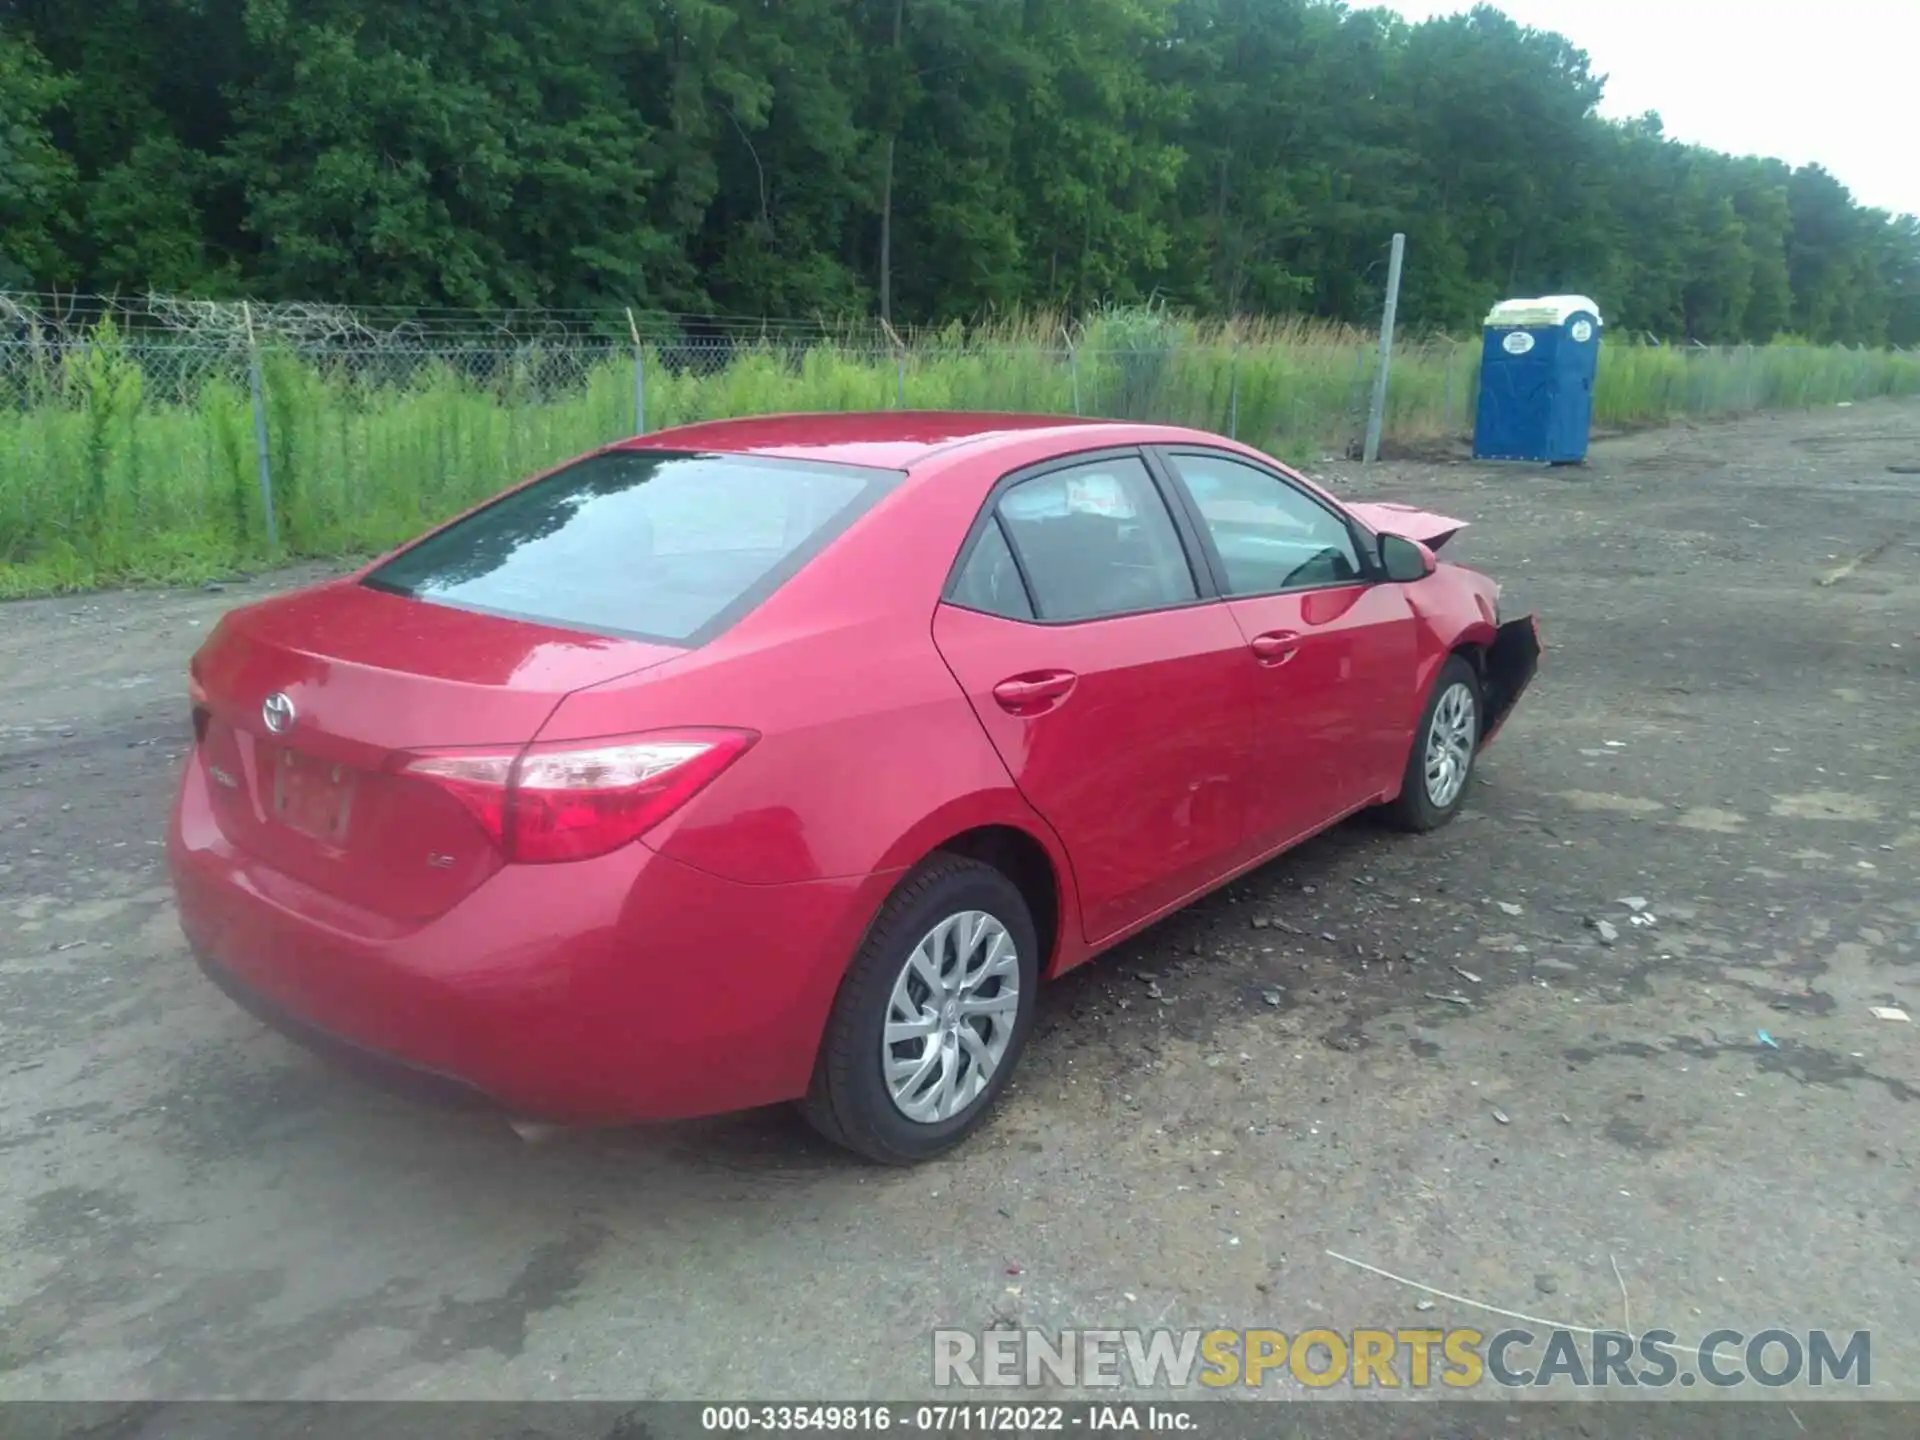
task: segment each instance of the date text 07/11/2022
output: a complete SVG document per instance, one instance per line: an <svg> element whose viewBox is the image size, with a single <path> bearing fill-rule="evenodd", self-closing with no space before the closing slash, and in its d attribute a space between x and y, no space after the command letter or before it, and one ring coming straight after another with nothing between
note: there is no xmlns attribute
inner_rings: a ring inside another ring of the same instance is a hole
<svg viewBox="0 0 1920 1440"><path fill-rule="evenodd" d="M1197 1428L1196 1416L1186 1407L1121 1404L1084 1404L1080 1405L938 1404L900 1405L866 1403L843 1405L718 1405L702 1407L701 1430L708 1432L879 1432L897 1429L915 1433L937 1435L1087 1431L1124 1431L1191 1432Z"/></svg>

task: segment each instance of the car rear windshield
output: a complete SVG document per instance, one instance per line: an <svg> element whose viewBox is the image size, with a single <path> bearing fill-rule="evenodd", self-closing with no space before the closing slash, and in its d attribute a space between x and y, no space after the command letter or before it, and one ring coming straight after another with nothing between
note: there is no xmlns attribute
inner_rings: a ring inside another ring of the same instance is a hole
<svg viewBox="0 0 1920 1440"><path fill-rule="evenodd" d="M438 603L577 630L691 645L704 643L764 600L901 479L898 471L742 456L636 450L605 452L569 465L476 511L377 567L362 582L375 588Z"/></svg>

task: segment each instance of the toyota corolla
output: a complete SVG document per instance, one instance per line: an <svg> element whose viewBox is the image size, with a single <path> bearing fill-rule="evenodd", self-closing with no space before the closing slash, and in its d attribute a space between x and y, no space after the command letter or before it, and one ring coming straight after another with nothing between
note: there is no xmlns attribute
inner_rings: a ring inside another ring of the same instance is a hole
<svg viewBox="0 0 1920 1440"><path fill-rule="evenodd" d="M1037 417L894 413L760 418L681 427L610 446L534 478L350 576L233 610L191 660L192 746L171 823L168 854L183 926L202 967L230 996L299 1039L484 1098L515 1116L575 1124L682 1118L794 1100L828 1137L881 1162L917 1162L951 1147L981 1122L1010 1079L1031 1026L1040 985L1350 814L1376 806L1407 830L1434 830L1459 810L1477 760L1532 678L1541 652L1532 618L1502 618L1494 582L1435 556L1462 523L1401 505L1347 504L1250 447L1192 429Z"/></svg>

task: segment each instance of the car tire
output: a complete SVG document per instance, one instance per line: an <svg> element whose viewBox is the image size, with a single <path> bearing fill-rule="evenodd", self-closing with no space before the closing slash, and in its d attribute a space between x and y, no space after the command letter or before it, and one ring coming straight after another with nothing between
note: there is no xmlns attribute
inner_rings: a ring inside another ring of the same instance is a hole
<svg viewBox="0 0 1920 1440"><path fill-rule="evenodd" d="M1009 1080L1031 1028L1039 975L1037 938L1030 911L1019 889L1001 871L971 858L939 853L907 877L885 901L848 969L823 1034L809 1091L799 1105L803 1115L824 1137L872 1161L893 1165L919 1164L955 1147L983 1122ZM936 993L928 981L929 962L945 987ZM889 1025L897 1026L903 1037L888 1044Z"/></svg>
<svg viewBox="0 0 1920 1440"><path fill-rule="evenodd" d="M1385 808L1386 819L1397 828L1418 834L1439 829L1457 814L1470 787L1484 729L1484 697L1477 673L1465 658L1456 654L1447 659L1434 683L1414 733L1399 796ZM1461 724L1471 726L1461 747ZM1439 762L1450 757L1454 770Z"/></svg>

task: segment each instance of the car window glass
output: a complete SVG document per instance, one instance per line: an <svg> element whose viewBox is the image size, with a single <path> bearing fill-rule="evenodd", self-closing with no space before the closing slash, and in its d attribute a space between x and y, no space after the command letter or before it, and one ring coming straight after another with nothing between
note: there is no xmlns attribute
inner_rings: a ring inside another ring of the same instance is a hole
<svg viewBox="0 0 1920 1440"><path fill-rule="evenodd" d="M1161 608L1196 600L1198 590L1175 526L1144 464L1138 457L1124 456L1053 471L1013 487L999 501L999 514L1024 568L1040 620L1075 620Z"/></svg>
<svg viewBox="0 0 1920 1440"><path fill-rule="evenodd" d="M1271 473L1221 455L1177 454L1171 460L1193 497L1223 562L1228 594L1257 595L1298 588L1355 582L1363 575L1351 532L1338 516Z"/></svg>
<svg viewBox="0 0 1920 1440"><path fill-rule="evenodd" d="M900 480L897 472L805 462L644 450L602 452L565 467L457 521L375 569L363 583L416 598L579 630L688 642L762 599Z"/></svg>
<svg viewBox="0 0 1920 1440"><path fill-rule="evenodd" d="M996 522L988 524L980 536L958 578L952 594L952 603L966 608L1007 618L1029 620L1034 618L1033 608L1000 525Z"/></svg>

